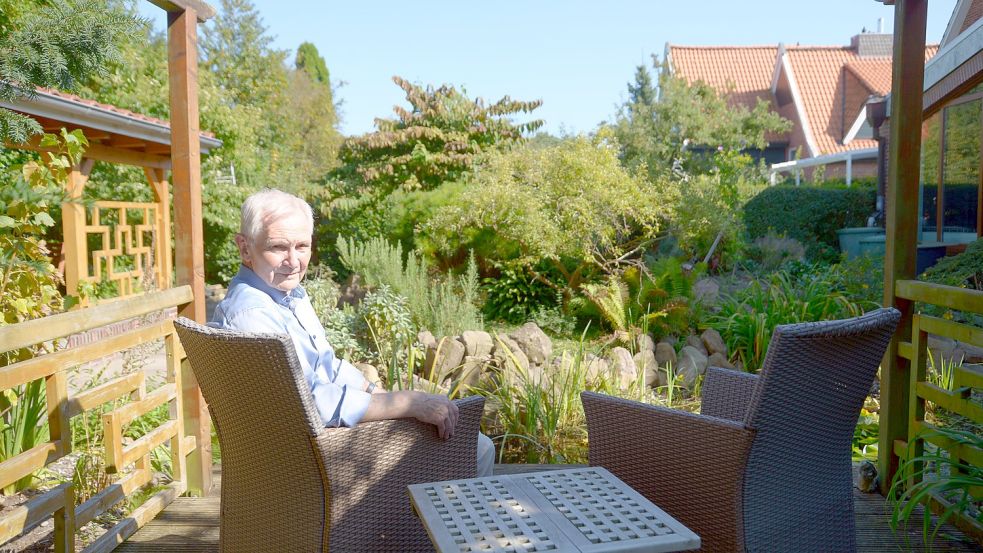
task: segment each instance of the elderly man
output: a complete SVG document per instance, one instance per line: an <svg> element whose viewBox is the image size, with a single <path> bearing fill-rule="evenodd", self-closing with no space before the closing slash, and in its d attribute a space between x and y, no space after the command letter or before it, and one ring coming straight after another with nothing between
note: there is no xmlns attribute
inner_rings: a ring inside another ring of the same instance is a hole
<svg viewBox="0 0 983 553"><path fill-rule="evenodd" d="M241 331L285 334L291 337L319 413L326 426L352 426L362 421L402 418L413 418L435 425L440 438L448 438L453 435L458 415L457 408L446 396L409 390L389 392L377 388L349 363L336 357L302 284L312 252L313 218L311 207L302 199L278 190L267 189L251 195L242 205L240 231L235 238L241 257L241 268L231 282L225 299L217 305L211 325ZM490 475L494 458L494 448L487 436L479 435L477 454L479 476Z"/></svg>

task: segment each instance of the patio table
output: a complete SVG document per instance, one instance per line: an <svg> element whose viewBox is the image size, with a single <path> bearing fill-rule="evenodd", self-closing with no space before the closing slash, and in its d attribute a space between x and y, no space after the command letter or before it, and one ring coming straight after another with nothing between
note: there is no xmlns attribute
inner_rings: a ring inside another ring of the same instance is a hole
<svg viewBox="0 0 983 553"><path fill-rule="evenodd" d="M601 466L553 471L496 476L412 485L408 486L411 501L439 553L496 552L663 552L691 550L700 548L699 537Z"/></svg>

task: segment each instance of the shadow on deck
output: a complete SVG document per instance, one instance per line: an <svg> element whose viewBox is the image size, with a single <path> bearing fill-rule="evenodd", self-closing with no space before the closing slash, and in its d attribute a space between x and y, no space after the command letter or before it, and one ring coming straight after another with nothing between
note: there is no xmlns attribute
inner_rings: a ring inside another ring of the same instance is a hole
<svg viewBox="0 0 983 553"><path fill-rule="evenodd" d="M115 551L124 553L179 552L218 552L221 473L217 465L213 479L214 485L212 493L204 498L180 497ZM858 551L862 553L896 553L900 551L967 552L979 552L980 546L952 527L946 525L931 548L925 547L919 524L922 515L919 509L913 519L913 527L904 532L894 533L890 528L891 508L879 494L864 494L854 488L854 500ZM510 474L568 467L572 465L495 465L495 474Z"/></svg>

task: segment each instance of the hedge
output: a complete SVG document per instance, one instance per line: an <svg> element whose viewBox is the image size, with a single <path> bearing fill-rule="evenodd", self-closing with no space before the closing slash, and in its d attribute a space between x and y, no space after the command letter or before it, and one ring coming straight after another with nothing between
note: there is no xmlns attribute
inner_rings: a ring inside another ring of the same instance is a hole
<svg viewBox="0 0 983 553"><path fill-rule="evenodd" d="M744 218L746 229L752 240L767 234L781 235L796 239L805 246L809 259L833 261L839 257L837 230L842 228L865 226L868 218L875 210L876 189L868 186L856 186L849 188L840 188L805 186L782 186L768 187L746 203L744 210Z"/></svg>

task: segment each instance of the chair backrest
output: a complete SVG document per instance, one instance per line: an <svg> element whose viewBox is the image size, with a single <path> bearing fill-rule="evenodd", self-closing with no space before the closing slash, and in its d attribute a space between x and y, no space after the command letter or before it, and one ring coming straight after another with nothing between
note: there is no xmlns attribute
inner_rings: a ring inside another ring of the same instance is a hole
<svg viewBox="0 0 983 553"><path fill-rule="evenodd" d="M222 456L222 497L221 542L223 551L317 551L325 548L328 499L312 439L323 426L316 410L293 346L288 337L272 334L248 334L205 327L185 318L178 318L175 326L218 432Z"/></svg>
<svg viewBox="0 0 983 553"><path fill-rule="evenodd" d="M760 376L760 381L751 399L745 423L756 431L745 474L744 489L745 538L748 550L781 550L781 543L794 543L793 551L829 550L846 551L854 549L850 445L859 414L900 316L896 309L879 309L851 319L779 326L774 332ZM840 524L843 543L831 543L830 529Z"/></svg>

